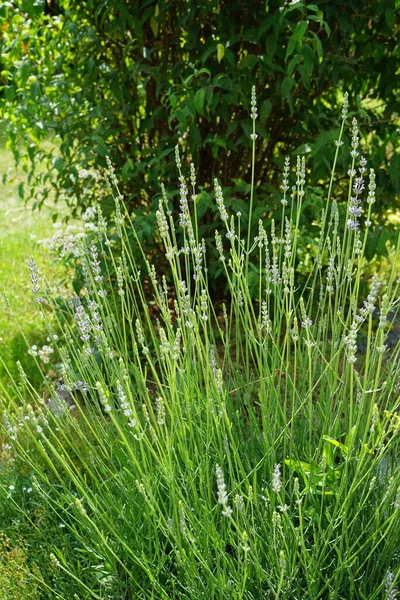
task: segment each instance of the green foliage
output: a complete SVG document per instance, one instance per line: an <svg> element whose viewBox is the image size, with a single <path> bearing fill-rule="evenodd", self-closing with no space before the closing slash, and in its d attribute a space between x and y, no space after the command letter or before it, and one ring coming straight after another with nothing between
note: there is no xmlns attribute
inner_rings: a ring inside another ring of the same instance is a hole
<svg viewBox="0 0 400 600"><path fill-rule="evenodd" d="M60 2L66 12L58 18L44 17L41 3L27 1L3 3L0 12L2 19L2 110L15 159L24 163L29 173L29 187L21 190L21 195L34 197L40 207L52 191L65 197L74 215L101 196L105 215L113 211L113 205L103 187L97 183L94 171L105 166L105 155L109 155L117 170L121 189L141 231L145 249L154 248L152 215L157 205L160 179L172 191L173 146L179 141L186 159L195 163L199 170L199 207L210 191L209 183L216 176L223 185L228 206L243 213L242 226L246 230L248 215L247 170L251 157L249 104L248 91L254 83L258 93L260 122L255 175L258 185L254 214L267 218L276 217L279 209L278 172L284 156L298 153L310 155L311 183L326 181L333 158L332 140L338 123L332 116L342 99L341 89L347 89L364 123L364 151L371 151L371 165L378 175L380 215L389 207L394 208L394 193L398 194L399 161L397 131L398 61L399 57L394 0L361 3L357 0L318 0L314 5L303 2L230 2L212 0L196 5L179 0L111 1ZM317 193L304 216L306 220L319 219L324 198ZM212 239L216 216L209 213L202 220L202 236ZM386 251L379 233L370 253ZM41 142L53 135L57 146L45 150ZM40 160L48 166L45 173L38 174L34 169ZM178 195L172 199L176 208Z"/></svg>

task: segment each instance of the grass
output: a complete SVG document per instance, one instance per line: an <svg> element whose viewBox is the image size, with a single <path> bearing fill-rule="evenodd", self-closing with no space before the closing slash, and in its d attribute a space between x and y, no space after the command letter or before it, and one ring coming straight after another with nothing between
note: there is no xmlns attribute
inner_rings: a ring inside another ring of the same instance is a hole
<svg viewBox="0 0 400 600"><path fill-rule="evenodd" d="M69 317L58 325L61 337L53 342L63 361L64 384L76 401L70 410L47 382L57 414L47 408L31 382L20 372L12 391L3 387L5 452L8 456L0 490L3 526L8 536L22 535L29 549L23 566L41 599L227 599L394 600L400 577L399 359L400 344L386 348L387 335L399 309L399 244L384 281L372 276L365 295L360 291L369 266L364 256L375 198L374 173L367 168L359 153L357 124L353 120L348 203L345 222L341 224L331 185L326 192L326 208L317 238L319 252L301 287L297 280L300 216L305 196L306 165L300 158L294 171L285 165L281 223L267 233L261 221L256 239L240 239L241 215L228 215L218 181L214 186L220 219L216 226L216 246L229 290L225 305L215 307L210 297L206 254L193 214L196 204L195 167L187 174L176 149L181 213L173 216L165 193L157 211L158 231L169 265L169 273L157 272L157 262L147 263L147 273L140 272L132 250L131 231L137 248L142 248L130 214L126 212L111 165L108 183L116 201L115 227L109 238L97 206L97 230L80 245L87 284L81 296L68 304ZM43 283L38 267L32 266L32 287L51 337L59 314L57 302ZM257 301L251 298L247 279L250 268L257 270L259 281ZM366 337L366 354L362 360L357 349L361 332ZM117 236L123 253L116 257L112 243ZM345 107L336 152L347 120ZM176 243L178 227L182 229L182 245Z"/></svg>
<svg viewBox="0 0 400 600"><path fill-rule="evenodd" d="M44 334L45 330L38 314L36 302L29 292L29 274L28 265L30 257L34 253L39 266L45 270L49 281L60 281L65 275L65 271L60 264L50 261L48 253L38 245L38 241L51 235L53 231L51 215L52 207L46 207L40 212L32 212L31 206L26 206L18 196L18 185L26 178L21 170L14 173L13 182L5 184L0 181L0 289L2 293L0 300L0 378L7 378L4 362L8 370L15 376L17 372L15 366L16 360L20 361L36 385L41 385L41 378L32 359L27 354L27 344L24 337L32 344L45 343ZM0 174L13 170L13 159L11 154L5 147L4 137L0 137ZM12 308L13 317L7 308L8 303ZM2 294L7 294L7 303Z"/></svg>

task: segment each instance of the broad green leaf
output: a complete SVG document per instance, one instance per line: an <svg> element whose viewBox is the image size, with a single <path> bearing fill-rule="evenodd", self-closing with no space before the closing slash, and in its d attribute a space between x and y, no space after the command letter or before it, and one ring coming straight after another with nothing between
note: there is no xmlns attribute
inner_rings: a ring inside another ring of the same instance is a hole
<svg viewBox="0 0 400 600"><path fill-rule="evenodd" d="M243 57L239 64L239 68L242 69L247 69L251 70L257 63L259 59L259 57L253 54L247 54L247 55Z"/></svg>
<svg viewBox="0 0 400 600"><path fill-rule="evenodd" d="M196 93L194 97L194 102L195 108L198 114L203 115L205 92L204 88L200 88Z"/></svg>
<svg viewBox="0 0 400 600"><path fill-rule="evenodd" d="M346 456L348 453L348 447L345 445L330 437L331 436L324 435L323 438L324 440L341 449Z"/></svg>
<svg viewBox="0 0 400 600"><path fill-rule="evenodd" d="M311 473L313 469L312 465L303 461L296 460L292 459L285 459L285 464L290 468L294 470L299 469L305 473Z"/></svg>
<svg viewBox="0 0 400 600"><path fill-rule="evenodd" d="M268 118L271 112L272 108L272 104L270 100L266 99L261 103L260 112L260 122L264 124Z"/></svg>
<svg viewBox="0 0 400 600"><path fill-rule="evenodd" d="M289 99L290 90L291 91L295 84L294 78L290 77L285 77L282 82L281 91L281 96L282 102L283 102Z"/></svg>
<svg viewBox="0 0 400 600"><path fill-rule="evenodd" d="M316 57L312 48L308 45L304 45L302 49L304 67L306 72L309 77L311 76L312 70L316 61Z"/></svg>
<svg viewBox="0 0 400 600"><path fill-rule="evenodd" d="M314 39L315 43L315 48L317 52L319 58L323 56L323 49L321 41L318 36L314 31L309 32L311 33Z"/></svg>
<svg viewBox="0 0 400 600"><path fill-rule="evenodd" d="M217 45L217 57L218 63L220 63L224 56L225 52L225 47L223 44L219 43Z"/></svg>
<svg viewBox="0 0 400 600"><path fill-rule="evenodd" d="M24 197L24 182L20 182L18 186L18 195L22 200Z"/></svg>
<svg viewBox="0 0 400 600"><path fill-rule="evenodd" d="M349 431L346 436L345 440L346 444L347 449L348 448L347 452L352 449L354 444L356 433L356 425L354 425Z"/></svg>
<svg viewBox="0 0 400 600"><path fill-rule="evenodd" d="M297 9L302 9L304 8L304 4L302 1L298 1L298 2L291 3L285 10L283 14L282 15L281 20L287 14Z"/></svg>
<svg viewBox="0 0 400 600"><path fill-rule="evenodd" d="M153 15L150 20L150 26L152 30L154 37L157 38L158 36L159 27L159 23L157 19L156 19Z"/></svg>
<svg viewBox="0 0 400 600"><path fill-rule="evenodd" d="M289 63L287 70L287 74L290 78L291 77L296 67L303 59L302 55L298 54L295 54Z"/></svg>
<svg viewBox="0 0 400 600"><path fill-rule="evenodd" d="M308 21L300 21L296 26L288 44L286 53L285 60L286 61L297 47L300 46L303 38L308 26Z"/></svg>

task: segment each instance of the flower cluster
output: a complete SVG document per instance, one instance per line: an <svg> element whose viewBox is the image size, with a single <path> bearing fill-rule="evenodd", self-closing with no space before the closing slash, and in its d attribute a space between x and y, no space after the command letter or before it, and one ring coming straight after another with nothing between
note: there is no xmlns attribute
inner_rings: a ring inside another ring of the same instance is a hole
<svg viewBox="0 0 400 600"><path fill-rule="evenodd" d="M282 483L280 469L280 464L275 464L274 470L272 476L272 480L271 485L272 491L278 494L281 491L282 487Z"/></svg>
<svg viewBox="0 0 400 600"><path fill-rule="evenodd" d="M90 222L86 222L84 228L81 228L76 225L68 225L64 231L60 222L53 225L55 232L51 238L41 240L42 245L49 250L58 252L62 257L71 256L75 258L81 257L83 254L82 241L87 237L86 230L92 231L97 229L94 223Z"/></svg>
<svg viewBox="0 0 400 600"><path fill-rule="evenodd" d="M224 202L221 186L218 184L218 180L216 178L214 181L214 185L217 205L220 213L220 217L223 222L227 222L228 220L228 214L225 207Z"/></svg>
<svg viewBox="0 0 400 600"><path fill-rule="evenodd" d="M289 181L290 159L289 157L285 157L285 161L283 173L283 181L281 187L283 191L283 198L281 199L281 203L284 207L288 204L288 200L286 198L286 194L289 189Z"/></svg>
<svg viewBox="0 0 400 600"><path fill-rule="evenodd" d="M38 356L41 361L45 364L49 364L51 356L54 352L54 350L51 346L45 345L42 346L42 348L38 348L36 345L32 345L28 350L28 354L29 354L34 357Z"/></svg>
<svg viewBox="0 0 400 600"><path fill-rule="evenodd" d="M224 479L223 469L218 465L216 466L217 488L218 503L222 505L223 509L222 511L222 515L230 518L233 512L232 508L228 505L228 496Z"/></svg>
<svg viewBox="0 0 400 600"><path fill-rule="evenodd" d="M358 315L356 315L355 319L358 324L362 324L365 320L369 314L371 314L374 310L379 291L381 287L381 283L376 275L374 275L372 281L369 293L367 297L366 301L364 301L363 306L359 311Z"/></svg>
<svg viewBox="0 0 400 600"><path fill-rule="evenodd" d="M128 426L132 428L136 426L137 422L135 418L133 418L133 411L131 406L127 399L127 398L120 381L118 379L116 383L117 389L117 393L120 407L124 415L128 420Z"/></svg>
<svg viewBox="0 0 400 600"><path fill-rule="evenodd" d="M365 188L364 183L364 175L366 171L366 166L367 162L365 158L361 157L360 159L359 176L355 178L353 186L353 195L351 196L348 211L349 218L347 222L347 227L350 229L359 229L359 224L358 219L362 212L361 205L361 199L360 197ZM355 174L354 170L349 172L353 175Z"/></svg>
<svg viewBox="0 0 400 600"><path fill-rule="evenodd" d="M86 343L90 342L90 336L92 329L92 325L88 316L79 298L77 297L73 299L75 311L75 316L79 331L81 340Z"/></svg>
<svg viewBox="0 0 400 600"><path fill-rule="evenodd" d="M38 271L37 266L33 258L32 256L29 262L29 266L31 285L31 292L36 293L40 291L40 277Z"/></svg>
<svg viewBox="0 0 400 600"><path fill-rule="evenodd" d="M308 317L305 310L305 306L303 297L301 297L300 300L300 309L302 321L301 324L303 328L308 328L312 326L313 325L313 321Z"/></svg>

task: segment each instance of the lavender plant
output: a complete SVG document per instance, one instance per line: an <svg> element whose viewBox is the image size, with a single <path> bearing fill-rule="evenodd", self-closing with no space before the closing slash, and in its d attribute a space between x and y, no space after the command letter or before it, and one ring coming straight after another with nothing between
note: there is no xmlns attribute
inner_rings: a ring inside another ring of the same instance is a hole
<svg viewBox="0 0 400 600"><path fill-rule="evenodd" d="M299 259L300 216L306 195L307 166L300 157L293 175L288 158L285 162L281 220L267 232L261 220L256 238L240 239L240 214L229 215L218 180L214 185L221 223L215 234L217 252L230 292L225 304L215 305L208 291L207 252L196 222L196 172L191 164L187 175L177 147L176 158L180 189L180 212L176 224L164 189L157 212L158 234L164 245L171 284L164 273L157 271L157 258L142 255L148 272L141 272L133 257L125 224L134 232L136 245L141 248L133 216L126 211L111 164L108 180L117 201L115 235L119 237L122 254L116 257L98 206L89 215L100 220L89 229L97 234L97 242L75 241L83 259L87 284L80 298L70 298L70 318L58 325L62 335L51 340L62 358L63 384L75 402L55 412L51 407L64 405L60 390L49 388L43 399L22 375L13 394L3 389L5 445L30 473L35 499L61 523L66 543L43 539L50 576L36 575L45 597L61 597L67 585L70 598L229 599L386 599L396 597L399 580L400 509L399 428L400 343L389 344L389 330L398 319L400 280L400 241L386 276L373 275L366 299L359 292L369 266L364 258L375 191L374 173L359 154L358 125L353 119L349 191L343 235L331 177L317 241L319 255L309 265L305 287L299 290L295 272ZM32 284L43 314L55 310L54 298L39 288L40 275L31 263ZM249 263L258 262L258 302L249 294ZM346 97L336 146L335 168L348 113ZM3 503L12 501L21 514L30 514L3 484ZM257 101L252 90L253 148L256 137ZM183 229L182 244L177 245L176 227ZM251 202L257 191L252 170ZM365 353L360 352L361 336L365 336ZM367 185L367 209L362 208ZM111 285L115 273L118 285Z"/></svg>

